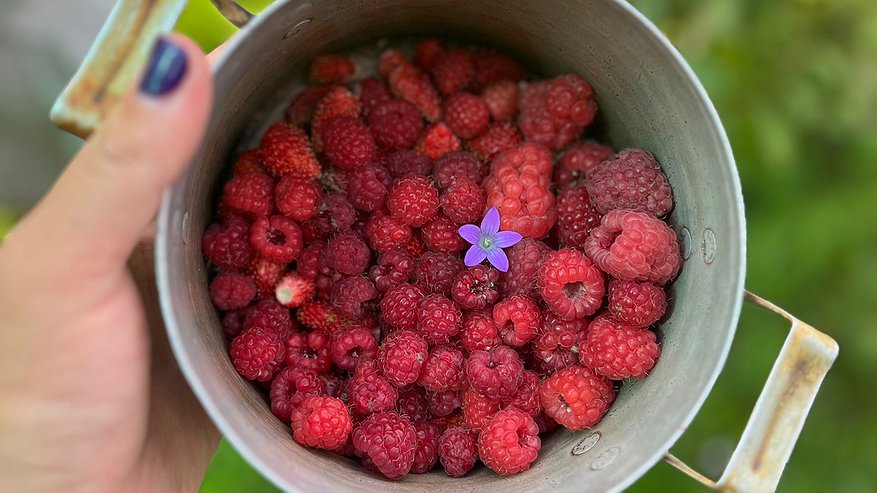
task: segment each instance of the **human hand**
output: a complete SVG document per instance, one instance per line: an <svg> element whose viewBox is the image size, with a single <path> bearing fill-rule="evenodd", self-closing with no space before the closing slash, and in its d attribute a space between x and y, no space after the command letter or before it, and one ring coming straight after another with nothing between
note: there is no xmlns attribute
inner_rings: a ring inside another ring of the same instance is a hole
<svg viewBox="0 0 877 493"><path fill-rule="evenodd" d="M51 190L0 245L0 424L0 491L192 491L198 487L220 437L180 376L165 340L152 280L149 230L164 189L173 182L194 155L205 130L212 101L212 82L207 59L190 40L172 35L158 44L139 87L132 87L59 178Z"/></svg>

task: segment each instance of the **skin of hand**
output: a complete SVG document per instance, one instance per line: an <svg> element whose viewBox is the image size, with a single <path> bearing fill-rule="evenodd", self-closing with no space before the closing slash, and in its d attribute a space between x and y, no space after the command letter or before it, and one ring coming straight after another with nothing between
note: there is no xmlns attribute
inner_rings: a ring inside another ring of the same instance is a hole
<svg viewBox="0 0 877 493"><path fill-rule="evenodd" d="M0 245L0 383L0 491L47 492L196 491L219 441L219 435L183 380L165 340L152 277L150 228L164 189L172 183L192 158L205 131L213 97L209 61L191 41L176 35L165 38L184 53L188 68L170 92L155 96L133 86L59 177L53 187Z"/></svg>

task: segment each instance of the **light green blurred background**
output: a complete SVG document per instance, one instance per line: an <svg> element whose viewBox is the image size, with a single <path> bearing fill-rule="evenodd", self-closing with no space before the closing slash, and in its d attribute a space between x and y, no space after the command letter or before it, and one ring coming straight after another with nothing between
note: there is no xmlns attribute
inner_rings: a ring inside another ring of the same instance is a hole
<svg viewBox="0 0 877 493"><path fill-rule="evenodd" d="M841 356L824 384L779 487L780 492L877 491L877 410L874 398L877 367L877 141L877 3L873 0L639 0L632 2L667 34L693 67L715 103L730 137L742 180L748 218L748 288L772 300L839 340ZM50 103L79 61L85 46L106 13L110 0L82 0L67 22L53 26L38 20L57 17L58 3L8 0L11 13L0 19L0 122L4 123L0 143L0 235L42 192L79 143L50 129L45 120ZM786 326L774 316L745 307L727 366L700 414L672 451L709 476L717 478L731 452L785 336ZM276 491L223 443L201 489L206 493ZM235 31L214 12L209 0L192 0L177 29L195 38L210 49ZM661 462L634 485L630 491L705 491L700 486ZM255 11L270 2L262 0L240 2ZM35 19L30 30L22 20ZM79 44L66 42L71 35Z"/></svg>

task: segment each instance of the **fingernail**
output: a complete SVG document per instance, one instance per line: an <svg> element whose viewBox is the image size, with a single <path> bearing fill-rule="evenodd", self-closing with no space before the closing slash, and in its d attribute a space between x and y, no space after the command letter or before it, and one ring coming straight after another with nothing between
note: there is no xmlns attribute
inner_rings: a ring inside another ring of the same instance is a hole
<svg viewBox="0 0 877 493"><path fill-rule="evenodd" d="M164 38L159 38L154 47L143 77L140 84L140 91L151 96L161 96L173 91L179 84L186 72L188 64L186 55L182 48Z"/></svg>

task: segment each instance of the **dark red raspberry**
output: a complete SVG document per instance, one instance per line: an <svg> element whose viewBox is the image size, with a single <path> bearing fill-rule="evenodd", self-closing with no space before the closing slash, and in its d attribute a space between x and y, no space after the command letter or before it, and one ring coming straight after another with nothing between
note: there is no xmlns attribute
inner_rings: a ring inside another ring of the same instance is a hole
<svg viewBox="0 0 877 493"><path fill-rule="evenodd" d="M363 211L369 212L382 208L386 199L387 191L392 181L388 172L381 164L372 164L359 168L350 174L347 189L348 199L353 206Z"/></svg>
<svg viewBox="0 0 877 493"><path fill-rule="evenodd" d="M299 321L307 327L313 330L332 334L338 329L351 326L351 322L337 312L333 306L327 303L319 301L312 301L299 308L296 312L296 316Z"/></svg>
<svg viewBox="0 0 877 493"><path fill-rule="evenodd" d="M499 287L501 295L505 297L517 294L533 297L539 297L537 281L538 277L538 271L545 255L550 251L549 247L540 241L525 238L506 251L509 261L509 270L505 273L500 273Z"/></svg>
<svg viewBox="0 0 877 493"><path fill-rule="evenodd" d="M285 359L287 366L310 369L319 374L323 374L328 373L331 368L331 357L329 353L330 336L323 332L319 332L315 331L310 333L295 333L289 336L285 342Z"/></svg>
<svg viewBox="0 0 877 493"><path fill-rule="evenodd" d="M598 166L588 180L587 186L592 202L597 209L604 214L615 209L624 209L644 211L660 217L668 213L673 208L673 193L668 179L651 153L640 149L625 149Z"/></svg>
<svg viewBox="0 0 877 493"><path fill-rule="evenodd" d="M382 412L372 414L353 430L353 443L357 455L367 459L374 468L389 479L394 480L400 478L409 472L413 466L415 452L417 448L417 433L413 424L407 419L393 412Z"/></svg>
<svg viewBox="0 0 877 493"><path fill-rule="evenodd" d="M237 310L230 310L223 315L221 322L224 334L229 341L231 340L241 333L243 329L243 323L247 310L248 309L241 309Z"/></svg>
<svg viewBox="0 0 877 493"><path fill-rule="evenodd" d="M274 262L256 255L245 269L246 273L253 278L257 291L257 298L274 298L276 286L287 272L287 264Z"/></svg>
<svg viewBox="0 0 877 493"><path fill-rule="evenodd" d="M339 235L329 240L325 252L325 261L328 266L344 274L352 275L356 275L365 271L368 266L370 258L370 250L360 236L352 232L348 232Z"/></svg>
<svg viewBox="0 0 877 493"><path fill-rule="evenodd" d="M652 331L639 329L621 324L613 320L606 314L595 319L591 324L580 356L583 363L599 374L613 380L621 380L627 378L645 378L660 356L661 351L656 341L656 335Z"/></svg>
<svg viewBox="0 0 877 493"><path fill-rule="evenodd" d="M599 227L594 229L585 244L585 251L598 267L615 278L627 280L648 281L661 285L675 278L679 271L682 261L675 232L667 224L648 213L624 210L612 210L604 216Z"/></svg>
<svg viewBox="0 0 877 493"><path fill-rule="evenodd" d="M437 122L441 117L441 104L439 95L426 75L413 65L406 61L396 67L386 76L391 90L394 95L415 105L429 122Z"/></svg>
<svg viewBox="0 0 877 493"><path fill-rule="evenodd" d="M421 232L421 236L427 248L432 251L441 253L456 254L463 250L467 245L458 232L458 224L451 220L441 212L437 212L430 221L423 225Z"/></svg>
<svg viewBox="0 0 877 493"><path fill-rule="evenodd" d="M386 336L379 347L378 360L380 369L386 378L397 387L403 387L417 381L424 362L428 354L428 344L419 334L409 330L401 330Z"/></svg>
<svg viewBox="0 0 877 493"><path fill-rule="evenodd" d="M292 174L282 176L275 189L275 203L280 213L299 222L307 221L316 215L322 196L322 189L316 181Z"/></svg>
<svg viewBox="0 0 877 493"><path fill-rule="evenodd" d="M558 161L554 173L554 180L556 185L561 188L578 185L584 182L586 178L590 177L598 165L615 155L612 147L591 140L577 143L567 149Z"/></svg>
<svg viewBox="0 0 877 493"><path fill-rule="evenodd" d="M520 346L533 339L540 328L542 323L542 313L535 301L525 295L513 295L493 306L493 320L496 325L505 344L516 347Z"/></svg>
<svg viewBox="0 0 877 493"><path fill-rule="evenodd" d="M413 276L414 282L423 288L427 293L439 293L449 295L456 275L465 268L463 262L458 258L445 254L434 252L427 252L422 255L416 264Z"/></svg>
<svg viewBox="0 0 877 493"><path fill-rule="evenodd" d="M452 151L444 154L435 161L433 172L433 176L439 188L444 190L457 180L464 177L479 185L487 172L487 167L480 162L477 157L470 153L465 151Z"/></svg>
<svg viewBox="0 0 877 493"><path fill-rule="evenodd" d="M321 301L326 301L331 302L331 294L334 283L341 279L343 275L337 272L327 268L328 272L320 274L314 282L315 288L315 299ZM341 316L333 306L332 309L340 318Z"/></svg>
<svg viewBox="0 0 877 493"><path fill-rule="evenodd" d="M591 315L600 307L605 291L605 285L602 273L596 268L590 258L580 251L566 248L546 254L539 271L539 279L541 295L546 304L564 320L571 320Z"/></svg>
<svg viewBox="0 0 877 493"><path fill-rule="evenodd" d="M267 382L271 380L275 372L283 361L284 357L284 345L277 333L273 331L259 328L253 328L245 330L233 340L229 352L233 363L238 373L247 379L262 382Z"/></svg>
<svg viewBox="0 0 877 493"><path fill-rule="evenodd" d="M437 426L442 433L449 428L458 427L464 427L462 412L458 411L447 416L435 416L430 419L431 423Z"/></svg>
<svg viewBox="0 0 877 493"><path fill-rule="evenodd" d="M518 146L522 140L520 133L515 125L510 122L498 122L490 125L484 133L470 140L466 143L468 149L479 159L484 163L492 163L496 157L505 151Z"/></svg>
<svg viewBox="0 0 877 493"><path fill-rule="evenodd" d="M344 84L350 81L353 77L356 71L356 65L352 58L346 55L333 54L316 56L311 63L309 73L309 80L314 84L323 85Z"/></svg>
<svg viewBox="0 0 877 493"><path fill-rule="evenodd" d="M468 388L462 395L461 404L465 426L476 433L481 431L482 429L489 421L502 407L501 402L490 399L483 395L473 388Z"/></svg>
<svg viewBox="0 0 877 493"><path fill-rule="evenodd" d="M518 388L512 397L504 403L508 406L513 406L535 418L541 414L542 408L540 397L541 380L537 374L531 371L524 371Z"/></svg>
<svg viewBox="0 0 877 493"><path fill-rule="evenodd" d="M271 213L273 206L273 198L274 180L264 173L254 172L232 177L225 185L223 191L222 201L237 210L257 216L266 216Z"/></svg>
<svg viewBox="0 0 877 493"><path fill-rule="evenodd" d="M591 203L587 190L584 185L564 189L558 194L557 205L558 214L557 225L558 237L564 246L581 249L591 231L599 225L602 215Z"/></svg>
<svg viewBox="0 0 877 493"><path fill-rule="evenodd" d="M368 124L376 143L383 149L391 150L410 149L414 147L420 134L424 127L423 119L418 108L409 102L399 99L390 99L376 105L370 112L368 116Z"/></svg>
<svg viewBox="0 0 877 493"><path fill-rule="evenodd" d="M586 319L579 319L568 321L562 319L552 311L548 311L545 315L542 329L534 341L534 355L539 361L543 369L549 373L577 363L579 359L579 352L586 333L588 324Z"/></svg>
<svg viewBox="0 0 877 493"><path fill-rule="evenodd" d="M309 221L305 223L305 226L311 224L320 239L324 239L332 233L348 230L353 226L357 218L356 211L354 207L343 192L333 192L324 195L319 207L318 215Z"/></svg>
<svg viewBox="0 0 877 493"><path fill-rule="evenodd" d="M452 49L447 51L436 60L431 72L437 87L442 95L447 96L461 90L468 85L474 75L474 64L472 55L468 50L458 49Z"/></svg>
<svg viewBox="0 0 877 493"><path fill-rule="evenodd" d="M314 280L321 273L323 266L323 255L326 244L320 241L316 241L305 247L300 254L296 265L298 273L304 278Z"/></svg>
<svg viewBox="0 0 877 493"><path fill-rule="evenodd" d="M451 345L440 345L432 348L422 368L417 383L429 391L436 392L452 390L461 390L466 382L463 368L465 357L460 349Z"/></svg>
<svg viewBox="0 0 877 493"><path fill-rule="evenodd" d="M544 412L538 416L538 417L533 418L539 428L540 434L545 433L552 431L560 425L553 419Z"/></svg>
<svg viewBox="0 0 877 493"><path fill-rule="evenodd" d="M452 477L462 477L473 468L478 459L476 435L464 428L454 427L446 430L441 436L439 443L439 456L446 473Z"/></svg>
<svg viewBox="0 0 877 493"><path fill-rule="evenodd" d="M281 176L291 172L308 178L313 178L319 176L321 169L320 165L315 156L307 135L303 130L284 123L277 123L268 128L262 138L259 149L263 159L265 169L273 176Z"/></svg>
<svg viewBox="0 0 877 493"><path fill-rule="evenodd" d="M437 191L427 178L416 175L408 175L397 179L391 187L387 199L387 206L392 216L403 223L415 227L420 227L433 218L439 207L440 203Z"/></svg>
<svg viewBox="0 0 877 493"><path fill-rule="evenodd" d="M314 110L313 117L311 124L311 134L314 152L321 152L323 147L322 138L322 133L327 123L333 118L339 116L359 117L361 110L361 105L359 99L347 88L343 86L334 86L319 102Z"/></svg>
<svg viewBox="0 0 877 493"><path fill-rule="evenodd" d="M499 277L499 271L482 265L476 265L460 272L455 277L451 290L452 297L463 309L481 310L495 303L499 296L497 289Z"/></svg>
<svg viewBox="0 0 877 493"><path fill-rule="evenodd" d="M428 408L431 415L435 417L446 417L451 415L461 407L461 392L454 390L445 391L431 392L427 393L428 403Z"/></svg>
<svg viewBox="0 0 877 493"><path fill-rule="evenodd" d="M408 281L411 277L415 266L415 261L408 253L399 250L383 253L378 257L377 264L372 266L370 270L369 275L378 291L384 292L395 286Z"/></svg>
<svg viewBox="0 0 877 493"><path fill-rule="evenodd" d="M417 67L425 71L430 71L439 59L445 52L445 46L441 41L435 38L426 38L418 43L415 49L415 55L414 62Z"/></svg>
<svg viewBox="0 0 877 493"><path fill-rule="evenodd" d="M538 436L539 430L537 425L531 416L513 407L498 412L483 429L478 438L478 454L484 464L500 475L511 475L528 469L535 460L541 447L541 441Z"/></svg>
<svg viewBox="0 0 877 493"><path fill-rule="evenodd" d="M361 80L359 84L360 92L360 99L362 107L362 113L367 119L373 108L382 102L392 98L388 87L382 78L375 77L371 77Z"/></svg>
<svg viewBox="0 0 877 493"><path fill-rule="evenodd" d="M347 276L334 283L332 290L331 301L341 315L351 319L357 319L361 317L363 313L365 303L376 298L378 293L371 281L365 277L359 276Z"/></svg>
<svg viewBox="0 0 877 493"><path fill-rule="evenodd" d="M419 474L427 472L431 470L437 461L439 456L439 440L441 433L437 426L431 423L424 421L413 421L417 434L417 446L413 465L410 472L414 474Z"/></svg>
<svg viewBox="0 0 877 493"><path fill-rule="evenodd" d="M460 338L461 342L464 348L470 352L477 350L488 350L503 343L498 330L491 316L478 312L468 312L464 315Z"/></svg>
<svg viewBox="0 0 877 493"><path fill-rule="evenodd" d="M421 136L416 147L417 152L433 160L437 159L446 153L456 151L461 148L460 140L445 123L441 122L428 126Z"/></svg>
<svg viewBox="0 0 877 493"><path fill-rule="evenodd" d="M243 330L258 329L270 331L275 333L280 337L285 339L295 328L288 309L272 299L265 299L257 303L247 311L243 324Z"/></svg>
<svg viewBox="0 0 877 493"><path fill-rule="evenodd" d="M285 307L296 308L311 300L315 292L315 286L313 281L302 277L296 272L291 272L283 277L276 285L275 290L275 299Z"/></svg>
<svg viewBox="0 0 877 493"><path fill-rule="evenodd" d="M475 95L463 92L459 92L447 98L444 104L444 121L457 137L464 139L471 139L484 132L487 128L490 121L490 113L488 107L482 99Z"/></svg>
<svg viewBox="0 0 877 493"><path fill-rule="evenodd" d="M323 145L323 151L328 162L340 169L350 171L374 161L377 155L377 150L375 141L368 127L356 118L349 116L339 116L327 121L322 133Z"/></svg>
<svg viewBox="0 0 877 493"><path fill-rule="evenodd" d="M209 288L209 293L212 303L220 310L231 310L245 307L256 297L256 287L251 277L243 274L232 272L220 272L211 282Z"/></svg>
<svg viewBox="0 0 877 493"><path fill-rule="evenodd" d="M541 390L541 401L546 414L571 431L577 431L594 426L599 422L615 398L611 381L596 374L588 368L574 365L560 370L543 382Z"/></svg>
<svg viewBox="0 0 877 493"><path fill-rule="evenodd" d="M650 326L662 317L666 308L666 294L661 288L649 283L640 283L633 281L616 279L611 281L608 288L608 302L607 307L613 318L625 324L638 328L644 328Z"/></svg>
<svg viewBox="0 0 877 493"><path fill-rule="evenodd" d="M315 108L319 102L329 91L332 88L323 86L313 86L305 88L295 96L289 105L286 111L286 121L291 125L303 128L309 125L313 117Z"/></svg>
<svg viewBox="0 0 877 493"><path fill-rule="evenodd" d="M306 396L327 395L327 388L324 380L314 371L302 368L284 367L272 380L269 394L272 413L285 422L289 422L292 410L302 402Z"/></svg>
<svg viewBox="0 0 877 493"><path fill-rule="evenodd" d="M300 228L296 222L286 216L275 215L268 217L261 217L252 224L249 237L250 243L258 254L267 259L277 263L289 263L296 259L302 248L303 242Z"/></svg>
<svg viewBox="0 0 877 493"><path fill-rule="evenodd" d="M485 87L480 96L489 109L490 114L494 121L505 121L512 120L517 112L517 108L518 88L517 84L509 80L504 80Z"/></svg>
<svg viewBox="0 0 877 493"><path fill-rule="evenodd" d="M202 251L209 261L219 268L234 270L245 267L251 260L254 254L248 238L249 225L241 218L233 217L225 224L213 224L208 227L202 238Z"/></svg>
<svg viewBox="0 0 877 493"><path fill-rule="evenodd" d="M449 342L459 332L462 320L462 314L458 305L453 301L440 294L432 294L423 298L418 306L417 332L425 338L428 343L433 344Z"/></svg>
<svg viewBox="0 0 877 493"><path fill-rule="evenodd" d="M429 175L432 168L432 164L429 158L414 151L403 150L392 153L386 158L386 167L388 171L393 178L399 178L409 174L425 176Z"/></svg>
<svg viewBox="0 0 877 493"><path fill-rule="evenodd" d="M481 218L485 209L485 196L483 191L479 185L466 177L461 177L452 182L442 193L440 199L443 212L453 224L458 225L473 223Z"/></svg>
<svg viewBox="0 0 877 493"><path fill-rule="evenodd" d="M524 366L517 352L508 346L500 345L486 351L477 350L471 352L466 362L465 372L471 387L488 398L496 400L502 400L510 398L517 389L521 380Z"/></svg>
<svg viewBox="0 0 877 493"><path fill-rule="evenodd" d="M330 354L332 360L338 368L348 371L353 371L361 361L367 361L374 360L377 355L378 344L371 330L361 327L353 327L348 329L339 331L333 334L330 346Z"/></svg>
<svg viewBox="0 0 877 493"><path fill-rule="evenodd" d="M380 308L381 314L388 325L395 328L409 330L415 329L417 325L419 305L425 295L422 289L415 285L403 283L389 289L385 294L380 303Z"/></svg>
<svg viewBox="0 0 877 493"><path fill-rule="evenodd" d="M596 113L597 107L593 92L589 84L577 75L564 75L553 79L531 84L520 94L519 103L520 112L517 123L527 140L535 142L554 150L559 150L578 138L584 128L592 122Z"/></svg>
<svg viewBox="0 0 877 493"><path fill-rule="evenodd" d="M483 89L488 85L499 81L508 80L514 82L518 82L527 78L527 72L518 62L509 56L492 49L481 48L474 53L475 72L471 87L477 91Z"/></svg>
<svg viewBox="0 0 877 493"><path fill-rule="evenodd" d="M348 402L348 378L335 374L329 373L331 374L320 375L320 378L325 382L327 395L338 398L345 402Z"/></svg>
<svg viewBox="0 0 877 493"><path fill-rule="evenodd" d="M397 404L397 410L399 414L406 417L410 420L415 423L426 420L428 416L428 403L424 389L418 385L413 385L405 389L399 390Z"/></svg>
<svg viewBox="0 0 877 493"><path fill-rule="evenodd" d="M357 414L364 415L391 410L395 408L398 395L397 390L391 385L389 380L379 373L374 361L365 361L359 365L348 383L349 402L352 410Z"/></svg>
<svg viewBox="0 0 877 493"><path fill-rule="evenodd" d="M426 252L425 246L418 232L413 232L411 237L402 245L401 249L413 257L413 258L418 259Z"/></svg>
<svg viewBox="0 0 877 493"><path fill-rule="evenodd" d="M326 396L309 396L291 412L291 422L294 440L303 445L330 450L340 447L347 441L353 427L346 405L340 399Z"/></svg>
<svg viewBox="0 0 877 493"><path fill-rule="evenodd" d="M386 252L398 249L403 248L412 237L412 232L411 228L400 221L380 210L376 210L369 217L364 228L363 233L372 249L378 252Z"/></svg>

